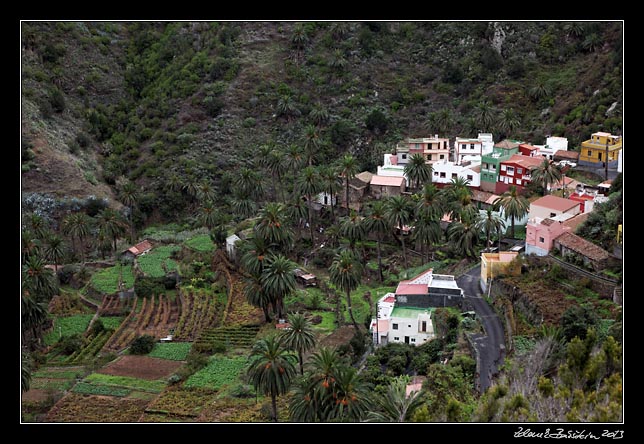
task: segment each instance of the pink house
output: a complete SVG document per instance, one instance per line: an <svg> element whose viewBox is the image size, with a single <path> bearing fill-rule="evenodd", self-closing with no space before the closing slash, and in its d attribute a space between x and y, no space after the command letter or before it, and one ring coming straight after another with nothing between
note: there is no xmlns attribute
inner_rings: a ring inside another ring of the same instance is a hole
<svg viewBox="0 0 644 444"><path fill-rule="evenodd" d="M534 217L529 219L526 228L526 243L525 254L534 254L538 256L546 256L553 247L556 239L564 233L568 232L572 232L587 218L587 214L579 214L572 216L568 214L565 214L551 218Z"/></svg>

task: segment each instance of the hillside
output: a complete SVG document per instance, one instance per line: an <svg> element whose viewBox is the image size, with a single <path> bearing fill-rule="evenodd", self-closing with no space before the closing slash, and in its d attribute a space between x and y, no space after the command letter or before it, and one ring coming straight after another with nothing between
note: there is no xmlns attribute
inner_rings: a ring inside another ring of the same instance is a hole
<svg viewBox="0 0 644 444"><path fill-rule="evenodd" d="M174 220L188 204L168 183L195 184L207 179L223 196L229 196L230 170L261 160L261 146L315 146L316 164L328 163L348 151L356 156L362 169L374 170L384 152L402 137L440 134L451 138L476 135L478 131L492 131L496 141L506 136L542 144L547 134L567 137L574 148L594 130L621 133L623 59L621 23L457 22L396 23L392 22L338 23L321 22L127 23L70 23L26 22L22 24L22 193L50 194L56 199L93 195L107 198L116 206L116 183L126 178L136 183L141 191L139 225L156 220ZM218 203L224 208L231 204L227 198Z"/></svg>

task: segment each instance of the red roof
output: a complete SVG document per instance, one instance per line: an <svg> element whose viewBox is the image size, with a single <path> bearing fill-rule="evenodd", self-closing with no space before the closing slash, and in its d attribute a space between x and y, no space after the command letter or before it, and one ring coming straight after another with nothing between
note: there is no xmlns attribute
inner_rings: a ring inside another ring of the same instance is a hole
<svg viewBox="0 0 644 444"><path fill-rule="evenodd" d="M531 151L535 150L539 150L539 148L538 147L527 144L522 144L518 147Z"/></svg>
<svg viewBox="0 0 644 444"><path fill-rule="evenodd" d="M131 247L127 250L136 256L140 255L148 251L153 247L151 243L147 240L145 240Z"/></svg>
<svg viewBox="0 0 644 444"><path fill-rule="evenodd" d="M570 232L565 232L556 238L556 240L559 244L576 252L592 260L597 261L605 260L610 258L610 254L598 246Z"/></svg>
<svg viewBox="0 0 644 444"><path fill-rule="evenodd" d="M503 164L512 163L517 164L526 168L526 169L530 169L538 166L543 162L543 158L537 157L533 157L515 154L508 159L500 163Z"/></svg>
<svg viewBox="0 0 644 444"><path fill-rule="evenodd" d="M579 202L567 199L552 195L547 195L532 202L531 206L533 205L555 210L558 211L565 212L579 205Z"/></svg>
<svg viewBox="0 0 644 444"><path fill-rule="evenodd" d="M506 139L494 145L494 148L509 149L511 149L518 148L520 144L519 142L512 141L508 139Z"/></svg>
<svg viewBox="0 0 644 444"><path fill-rule="evenodd" d="M398 187L402 186L405 180L405 177L389 176L385 176L373 175L371 179L371 185L388 186L394 186Z"/></svg>
<svg viewBox="0 0 644 444"><path fill-rule="evenodd" d="M575 151L559 150L555 152L553 156L553 160L578 160L579 156L579 152Z"/></svg>
<svg viewBox="0 0 644 444"><path fill-rule="evenodd" d="M407 295L411 294L415 294L419 295L428 294L428 284L410 284L408 280L406 281L401 281L398 285L396 290L396 294Z"/></svg>

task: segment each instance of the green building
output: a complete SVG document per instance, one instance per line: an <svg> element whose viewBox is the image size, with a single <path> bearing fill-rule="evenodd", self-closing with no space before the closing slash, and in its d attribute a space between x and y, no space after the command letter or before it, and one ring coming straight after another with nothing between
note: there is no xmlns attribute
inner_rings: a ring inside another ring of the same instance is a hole
<svg viewBox="0 0 644 444"><path fill-rule="evenodd" d="M482 156L481 173L481 183L480 188L485 191L495 193L496 189L496 184L499 174L499 166L501 162L510 158L513 154L517 154L519 151L519 145L525 142L506 139L496 144L495 144L491 153Z"/></svg>

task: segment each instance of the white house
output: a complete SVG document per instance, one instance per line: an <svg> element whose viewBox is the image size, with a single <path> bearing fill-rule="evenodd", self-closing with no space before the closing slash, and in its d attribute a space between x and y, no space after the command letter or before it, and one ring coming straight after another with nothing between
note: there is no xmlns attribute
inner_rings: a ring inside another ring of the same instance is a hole
<svg viewBox="0 0 644 444"><path fill-rule="evenodd" d="M430 269L411 279L400 281L394 294L389 292L379 300L377 306L377 317L371 320L370 329L375 345L385 345L390 342L416 345L421 345L435 337L432 316L435 307L461 306L464 296L463 290L459 288L454 276L433 274L434 270Z"/></svg>
<svg viewBox="0 0 644 444"><path fill-rule="evenodd" d="M455 150L454 163L459 164L464 160L464 156L482 156L482 143L479 139L465 138L459 138L457 137L454 143Z"/></svg>
<svg viewBox="0 0 644 444"><path fill-rule="evenodd" d="M493 148L495 143L493 139L493 135L490 133L479 133L478 136L478 140L481 142L482 146L482 155L485 155L493 152Z"/></svg>
<svg viewBox="0 0 644 444"><path fill-rule="evenodd" d="M240 241L241 239L236 234L232 234L226 238L226 250L230 258L233 259L235 258L236 246L236 242Z"/></svg>
<svg viewBox="0 0 644 444"><path fill-rule="evenodd" d="M453 162L443 161L432 164L433 172L432 182L439 184L449 184L451 180L460 177L463 179L469 180L469 186L477 188L480 187L480 176L481 164L479 160L477 163L464 162L460 165Z"/></svg>
<svg viewBox="0 0 644 444"><path fill-rule="evenodd" d="M568 151L568 142L567 138L563 137L559 137L549 136L546 140L546 145L534 145L539 148L539 152L542 156L552 160L554 155L557 151Z"/></svg>
<svg viewBox="0 0 644 444"><path fill-rule="evenodd" d="M404 174L404 164L399 164L397 155L386 153L383 159L383 165L377 167L377 171L376 175L380 176L397 177L403 177L407 180L406 176Z"/></svg>

